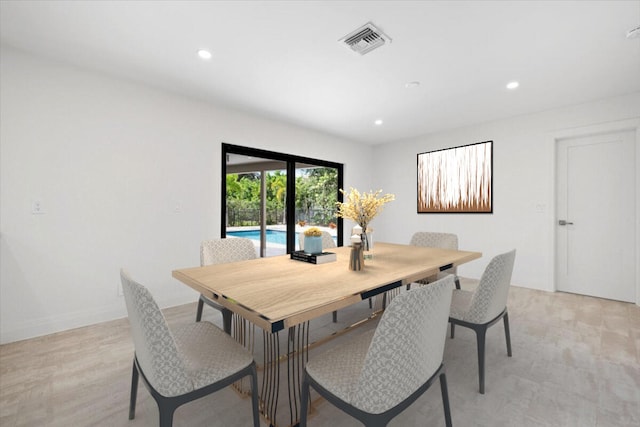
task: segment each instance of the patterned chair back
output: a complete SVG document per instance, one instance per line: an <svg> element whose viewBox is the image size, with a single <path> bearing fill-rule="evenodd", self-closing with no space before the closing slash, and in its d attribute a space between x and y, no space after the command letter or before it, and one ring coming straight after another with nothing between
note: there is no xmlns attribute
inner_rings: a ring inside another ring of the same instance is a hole
<svg viewBox="0 0 640 427"><path fill-rule="evenodd" d="M464 320L468 322L482 324L490 321L500 314L506 307L508 295L514 263L516 250L511 251L494 257L487 266L473 295L471 301L468 311L464 315Z"/></svg>
<svg viewBox="0 0 640 427"><path fill-rule="evenodd" d="M412 245L426 247L431 247L447 249L458 250L458 238L456 234L435 232L417 232L413 234L410 243Z"/></svg>
<svg viewBox="0 0 640 427"><path fill-rule="evenodd" d="M333 238L330 233L326 231L322 231L322 245L323 249L331 248L335 248L337 246Z"/></svg>
<svg viewBox="0 0 640 427"><path fill-rule="evenodd" d="M377 327L367 353L357 386L351 397L351 402L357 407L369 413L382 413L403 401L429 379L441 365L442 361L454 280L451 274L427 286L414 288L396 297L385 311Z"/></svg>
<svg viewBox="0 0 640 427"><path fill-rule="evenodd" d="M216 239L206 240L201 243L200 254L201 266L226 263L254 259L258 257L252 240L245 238L224 238L222 239Z"/></svg>
<svg viewBox="0 0 640 427"><path fill-rule="evenodd" d="M187 373L185 365L179 354L176 344L164 317L151 294L145 287L134 281L130 277L125 271L121 270L121 279L137 360L144 374L154 389L164 396L168 397L181 395L193 390L193 384Z"/></svg>
<svg viewBox="0 0 640 427"><path fill-rule="evenodd" d="M458 238L456 234L435 232L415 232L411 238L410 245L425 247L430 247L454 250L458 250ZM457 276L457 267L453 267L444 271L437 277L441 277L446 274L452 274ZM418 281L424 283L428 283L428 281Z"/></svg>

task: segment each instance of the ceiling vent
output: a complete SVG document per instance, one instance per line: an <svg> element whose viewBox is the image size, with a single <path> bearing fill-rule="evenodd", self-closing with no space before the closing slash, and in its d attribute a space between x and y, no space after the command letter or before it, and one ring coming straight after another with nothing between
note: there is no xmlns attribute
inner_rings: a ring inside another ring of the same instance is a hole
<svg viewBox="0 0 640 427"><path fill-rule="evenodd" d="M368 23L340 39L339 42L345 44L350 49L362 55L363 55L383 45L387 42L391 43L392 40L378 28L374 26L370 21Z"/></svg>

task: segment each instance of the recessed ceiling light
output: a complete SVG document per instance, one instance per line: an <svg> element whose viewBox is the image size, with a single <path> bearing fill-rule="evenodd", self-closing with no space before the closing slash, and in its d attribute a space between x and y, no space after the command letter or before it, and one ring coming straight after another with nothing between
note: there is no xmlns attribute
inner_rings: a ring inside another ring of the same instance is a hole
<svg viewBox="0 0 640 427"><path fill-rule="evenodd" d="M515 81L511 81L513 82L509 82L506 86L507 88L512 90L518 88L519 86L519 82Z"/></svg>
<svg viewBox="0 0 640 427"><path fill-rule="evenodd" d="M405 84L405 88L416 88L420 86L420 82L418 81L412 81Z"/></svg>
<svg viewBox="0 0 640 427"><path fill-rule="evenodd" d="M374 121L374 124L378 126L383 124L383 121L380 119L378 119Z"/></svg>
<svg viewBox="0 0 640 427"><path fill-rule="evenodd" d="M199 57L204 60L209 60L212 58L212 54L210 51L203 49L201 49L197 51Z"/></svg>

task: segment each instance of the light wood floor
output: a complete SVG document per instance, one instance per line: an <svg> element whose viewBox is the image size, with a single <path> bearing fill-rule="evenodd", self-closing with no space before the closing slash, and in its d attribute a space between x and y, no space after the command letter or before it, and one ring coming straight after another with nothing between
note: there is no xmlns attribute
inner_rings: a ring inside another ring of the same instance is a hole
<svg viewBox="0 0 640 427"><path fill-rule="evenodd" d="M490 328L487 339L486 395L478 394L475 335L465 328L456 328L456 339L447 339L444 357L448 380L453 422L455 426L598 426L607 427L640 425L640 308L635 305L563 293L550 293L512 287L509 302L513 357L507 358L502 323ZM127 318L56 334L0 346L0 426L158 426L157 407L140 383L136 420L127 420L132 356L133 351ZM181 407L176 413L174 426L251 426L250 403L230 388ZM392 422L392 426L444 426L439 386L431 388L413 405ZM327 403L321 403L309 426L360 426L356 422ZM164 310L170 325L194 320L196 303ZM206 318L220 325L219 315L207 308ZM463 287L473 287L473 281L463 281ZM338 313L344 319L346 312Z"/></svg>

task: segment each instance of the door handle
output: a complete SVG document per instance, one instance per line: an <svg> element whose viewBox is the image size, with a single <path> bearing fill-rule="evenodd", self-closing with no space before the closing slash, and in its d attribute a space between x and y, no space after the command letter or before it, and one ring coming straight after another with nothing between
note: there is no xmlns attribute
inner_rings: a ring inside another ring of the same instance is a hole
<svg viewBox="0 0 640 427"><path fill-rule="evenodd" d="M569 225L573 225L573 222L568 222L565 220L560 220L559 219L558 224L562 226Z"/></svg>

